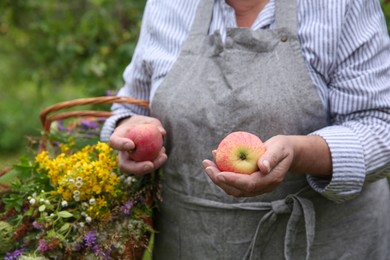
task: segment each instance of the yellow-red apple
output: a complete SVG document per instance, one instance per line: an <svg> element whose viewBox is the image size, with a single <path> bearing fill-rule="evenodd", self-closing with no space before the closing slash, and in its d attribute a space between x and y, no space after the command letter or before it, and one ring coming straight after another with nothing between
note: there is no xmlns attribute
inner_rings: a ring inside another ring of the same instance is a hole
<svg viewBox="0 0 390 260"><path fill-rule="evenodd" d="M135 145L135 150L129 151L129 155L131 159L138 162L145 161L152 161L157 158L161 149L163 145L163 140L162 135L156 125L150 124L142 124L134 127L128 132L127 137L133 141Z"/></svg>
<svg viewBox="0 0 390 260"><path fill-rule="evenodd" d="M226 136L219 144L216 153L215 157L215 161L217 166L220 171L225 171L246 174L250 174L258 170L258 166L257 163L260 156L264 154L265 150L265 146L259 137L251 133L242 131L236 131L238 132L233 132Z"/></svg>

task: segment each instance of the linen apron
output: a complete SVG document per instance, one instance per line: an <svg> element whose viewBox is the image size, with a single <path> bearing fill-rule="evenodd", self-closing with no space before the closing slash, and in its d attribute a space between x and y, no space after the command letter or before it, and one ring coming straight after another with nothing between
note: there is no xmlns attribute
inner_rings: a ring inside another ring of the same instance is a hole
<svg viewBox="0 0 390 260"><path fill-rule="evenodd" d="M327 117L322 104L310 78L302 56L297 36L296 1L288 0L276 0L276 28L272 30L254 30L243 28L228 28L225 44L218 31L209 36L208 32L214 0L201 0L192 28L179 57L152 100L151 115L160 119L167 131L166 146L169 158L163 169L162 200L156 219L156 233L153 258L166 260L183 259L332 259L388 259L389 245L389 194L386 180L367 185L357 199L338 205L322 197L310 189L304 175L287 174L285 179L274 192L251 198L235 198L228 195L218 187L203 173L202 160L206 158L212 159L211 151L216 148L220 140L229 133L239 130L248 131L257 135L264 141L277 134L290 135L295 134L304 135L327 125ZM383 210L378 213L379 204Z"/></svg>

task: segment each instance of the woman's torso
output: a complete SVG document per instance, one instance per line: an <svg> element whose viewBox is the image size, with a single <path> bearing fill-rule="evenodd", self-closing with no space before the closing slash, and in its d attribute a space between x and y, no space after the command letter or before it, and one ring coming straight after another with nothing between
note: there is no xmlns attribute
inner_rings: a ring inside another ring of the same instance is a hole
<svg viewBox="0 0 390 260"><path fill-rule="evenodd" d="M277 190L269 194L252 198L234 198L227 195L211 182L202 172L201 161L206 158L211 158L211 153L223 136L235 130L251 131L265 140L276 134L307 134L328 124L325 109L308 73L295 32L295 9L283 8L278 17L276 30L228 29L225 43L218 32L207 37L209 13L200 12L201 17L195 24L178 60L155 94L152 104L152 115L160 119L167 130L166 145L169 159L164 168L163 185L163 201L157 219L157 232L154 258L169 259L240 259L246 255L258 260L262 255L268 259L280 259L285 256L294 259L303 259L308 256L319 257L331 246L333 251L323 258L356 256L361 257L374 256L382 260L387 251L378 247L378 234L383 238L386 232L372 233L373 224L362 226L369 220L384 224L384 214L373 218L370 209L361 208L382 193L384 200L369 204L374 209L380 203L386 202L388 193L383 182L370 185L361 197L348 205L338 206L312 192L297 194L303 189L309 189L305 177L289 174ZM352 238L360 244L361 239L355 237L357 229L372 240L372 245L353 252L345 252L345 248L353 248ZM351 225L340 234L340 226ZM341 247L335 240L348 241ZM388 205L384 212L389 210Z"/></svg>

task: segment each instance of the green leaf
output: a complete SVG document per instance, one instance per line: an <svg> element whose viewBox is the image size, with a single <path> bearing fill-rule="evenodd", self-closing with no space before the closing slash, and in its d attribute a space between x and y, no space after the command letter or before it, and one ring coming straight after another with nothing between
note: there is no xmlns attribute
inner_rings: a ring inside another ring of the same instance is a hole
<svg viewBox="0 0 390 260"><path fill-rule="evenodd" d="M73 214L67 211L59 211L57 215L62 218L68 218L73 217Z"/></svg>
<svg viewBox="0 0 390 260"><path fill-rule="evenodd" d="M23 199L17 194L11 194L7 197L2 198L2 200L6 205L6 209L14 208L17 212L20 212L23 204Z"/></svg>
<svg viewBox="0 0 390 260"><path fill-rule="evenodd" d="M70 224L69 223L65 223L60 229L59 232L63 232L67 231L70 227Z"/></svg>
<svg viewBox="0 0 390 260"><path fill-rule="evenodd" d="M4 175L0 177L0 183L6 184L10 185L15 179L16 177L17 179L18 173L16 170L11 170L5 174Z"/></svg>

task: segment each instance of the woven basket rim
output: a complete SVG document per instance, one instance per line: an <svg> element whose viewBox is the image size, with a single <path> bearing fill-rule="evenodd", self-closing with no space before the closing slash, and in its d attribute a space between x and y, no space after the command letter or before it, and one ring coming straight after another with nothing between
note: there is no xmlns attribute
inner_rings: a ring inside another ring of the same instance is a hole
<svg viewBox="0 0 390 260"><path fill-rule="evenodd" d="M41 123L44 131L46 132L50 131L50 127L52 122L63 119L74 117L82 117L87 116L98 117L102 117L107 118L113 114L110 112L104 111L82 110L75 111L69 112L59 112L63 109L86 105L95 104L104 104L121 103L137 105L145 108L149 108L149 102L145 100L136 99L131 97L119 96L99 96L101 97L80 98L57 103L46 108L41 111L40 116Z"/></svg>

